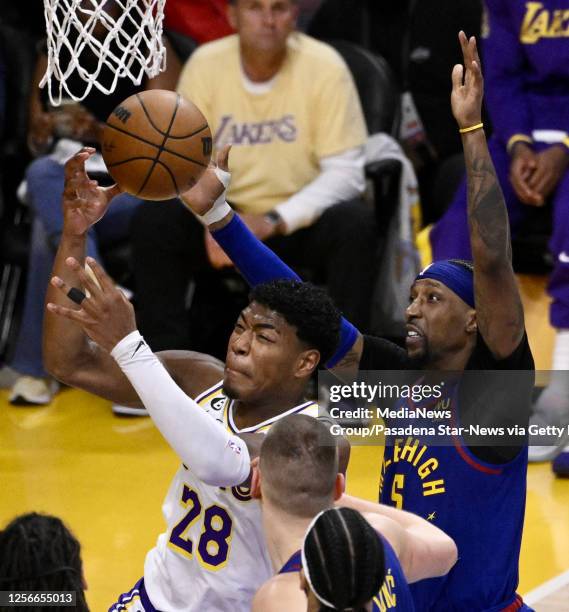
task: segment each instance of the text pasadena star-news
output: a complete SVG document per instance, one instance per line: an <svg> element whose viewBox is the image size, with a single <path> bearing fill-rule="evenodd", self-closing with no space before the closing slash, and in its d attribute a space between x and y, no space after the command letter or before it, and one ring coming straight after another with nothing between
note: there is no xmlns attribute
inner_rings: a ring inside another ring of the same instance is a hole
<svg viewBox="0 0 569 612"><path fill-rule="evenodd" d="M412 436L416 437L449 436L525 436L526 428L518 426L506 427L486 427L477 425L461 426L457 427L443 424L439 424L435 427L421 427L410 425L399 427L392 427L381 424L372 424L364 426L344 426L334 423L329 430L334 435L338 435L362 437L381 436ZM569 432L569 425L563 427L559 426L540 426L531 424L527 429L527 433L531 436L555 436L560 438Z"/></svg>

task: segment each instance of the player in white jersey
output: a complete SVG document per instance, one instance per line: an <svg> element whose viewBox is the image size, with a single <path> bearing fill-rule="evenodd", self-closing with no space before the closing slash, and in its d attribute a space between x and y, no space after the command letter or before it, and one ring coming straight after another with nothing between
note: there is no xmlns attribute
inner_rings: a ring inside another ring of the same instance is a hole
<svg viewBox="0 0 569 612"><path fill-rule="evenodd" d="M85 174L84 163L91 152L85 149L67 163L63 204L65 224L47 297L48 309L44 331L44 357L51 374L70 385L80 387L121 404L146 406L153 420L183 462L163 503L167 529L145 561L144 578L111 609L115 610L161 610L165 612L248 611L255 591L270 575L271 567L262 533L258 501L251 499L246 485L250 472L250 458L256 456L265 430L281 416L295 412L317 415L317 405L304 401L306 386L314 369L333 352L338 339L339 313L322 290L294 281L278 281L257 287L251 294L251 303L240 315L229 341L225 366L213 357L179 350L154 355L136 329L133 308L96 262L88 259L99 286L84 272L85 233L104 213L117 188L102 189ZM202 180L217 180L212 170L208 170Z"/></svg>

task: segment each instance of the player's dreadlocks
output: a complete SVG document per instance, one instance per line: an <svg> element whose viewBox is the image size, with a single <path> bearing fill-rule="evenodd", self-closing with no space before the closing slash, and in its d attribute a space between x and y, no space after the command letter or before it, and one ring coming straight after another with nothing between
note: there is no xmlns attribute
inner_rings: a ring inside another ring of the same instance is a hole
<svg viewBox="0 0 569 612"><path fill-rule="evenodd" d="M365 610L365 605L379 592L385 577L385 562L383 546L376 532L360 513L350 508L332 508L319 515L308 532L303 545L303 566L306 577L314 593L320 601L327 601L332 607L322 606L320 611L337 610L352 610L356 612Z"/></svg>
<svg viewBox="0 0 569 612"><path fill-rule="evenodd" d="M0 534L0 590L9 591L76 591L76 611L88 612L84 591L80 544L59 518L36 513L31 513L16 517ZM70 607L49 607L50 610L65 612ZM28 607L27 610L38 611L46 609L40 605L36 607Z"/></svg>
<svg viewBox="0 0 569 612"><path fill-rule="evenodd" d="M340 313L330 298L324 290L311 284L294 280L288 280L280 279L257 285L250 293L249 299L276 311L283 316L288 323L296 327L298 338L310 346L319 350L321 357L321 363L325 363L333 354L339 341Z"/></svg>

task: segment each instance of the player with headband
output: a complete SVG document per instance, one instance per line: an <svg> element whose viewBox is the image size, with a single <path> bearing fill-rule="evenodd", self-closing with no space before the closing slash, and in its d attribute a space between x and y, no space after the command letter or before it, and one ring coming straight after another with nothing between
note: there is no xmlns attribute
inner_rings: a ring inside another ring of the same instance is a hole
<svg viewBox="0 0 569 612"><path fill-rule="evenodd" d="M421 272L410 289L410 302L406 312L407 325L406 350L382 338L364 336L347 321L342 321L340 346L327 365L343 377L355 377L359 370L509 371L526 371L517 377L515 385L504 385L505 378L487 373L482 385L454 387L443 400L449 401L453 418L464 424L491 427L519 427L523 434L514 438L490 438L485 444L458 436L447 446L435 446L418 439L388 439L382 470L381 500L430 518L456 541L460 559L444 582L437 579L411 586L418 609L499 611L527 609L516 592L525 503L527 460L527 442L522 431L529 423L534 364L525 329L523 309L512 266L510 234L506 207L487 147L481 119L483 81L475 39L459 34L465 65L453 67L451 104L462 138L468 179L468 214L473 262L455 260L436 262ZM298 278L294 272L251 235L230 208L225 208L225 216L209 225L213 235L251 285L273 278ZM203 215L225 207L219 182L208 198L185 199L194 212Z"/></svg>

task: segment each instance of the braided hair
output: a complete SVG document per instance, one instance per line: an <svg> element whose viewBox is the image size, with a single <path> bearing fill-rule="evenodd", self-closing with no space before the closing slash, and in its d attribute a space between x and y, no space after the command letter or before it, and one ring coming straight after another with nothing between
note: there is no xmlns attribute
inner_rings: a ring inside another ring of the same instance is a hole
<svg viewBox="0 0 569 612"><path fill-rule="evenodd" d="M78 541L60 519L52 516L35 513L29 513L15 518L0 534L0 590L37 591L76 591L76 611L89 612L85 598L80 545ZM69 607L51 607L50 610L65 612ZM45 609L40 606L27 608L28 610L39 611Z"/></svg>
<svg viewBox="0 0 569 612"><path fill-rule="evenodd" d="M321 611L338 610L351 610L355 612L365 609L366 604L378 593L385 579L385 560L382 542L377 533L359 512L350 508L330 508L321 513L315 518L306 535L302 550L303 571L313 593L322 604Z"/></svg>

